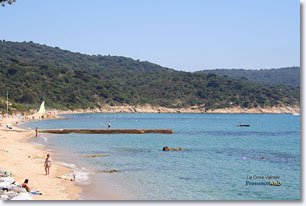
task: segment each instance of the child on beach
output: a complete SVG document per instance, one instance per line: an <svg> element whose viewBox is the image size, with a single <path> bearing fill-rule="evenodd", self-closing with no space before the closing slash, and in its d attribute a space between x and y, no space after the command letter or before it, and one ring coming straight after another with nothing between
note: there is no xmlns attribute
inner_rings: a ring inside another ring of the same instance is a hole
<svg viewBox="0 0 306 206"><path fill-rule="evenodd" d="M23 182L22 187L26 189L27 192L30 192L31 190L31 189L28 185L28 179L25 179L24 184Z"/></svg>
<svg viewBox="0 0 306 206"><path fill-rule="evenodd" d="M49 173L49 170L51 166L51 159L50 154L47 154L47 158L46 158L44 166L45 168L46 175L50 174Z"/></svg>

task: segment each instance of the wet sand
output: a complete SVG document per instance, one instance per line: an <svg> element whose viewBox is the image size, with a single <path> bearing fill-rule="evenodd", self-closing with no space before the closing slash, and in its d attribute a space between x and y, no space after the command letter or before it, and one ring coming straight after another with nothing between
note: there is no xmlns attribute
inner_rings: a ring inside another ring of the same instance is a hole
<svg viewBox="0 0 306 206"><path fill-rule="evenodd" d="M116 184L116 174L96 174L89 177L90 183L89 185L82 185L83 191L80 195L80 199L83 200L136 200L135 195L130 192L119 190L121 189L117 188L121 186Z"/></svg>

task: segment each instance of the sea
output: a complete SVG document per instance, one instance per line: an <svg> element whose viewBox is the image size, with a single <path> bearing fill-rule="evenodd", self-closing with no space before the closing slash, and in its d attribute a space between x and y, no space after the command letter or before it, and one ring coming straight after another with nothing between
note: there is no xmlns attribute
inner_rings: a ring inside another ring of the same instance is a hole
<svg viewBox="0 0 306 206"><path fill-rule="evenodd" d="M60 115L67 119L58 119L34 121L23 123L22 127L30 129L48 129L83 128L106 129L109 121L112 129L171 129L175 132L171 134L81 134L74 133L68 134L39 134L38 138L33 137L29 141L34 144L44 145L47 151L52 152L54 161L69 167L77 174L77 182L83 189L79 199L104 199L113 198L135 200L300 200L300 116L288 114L184 114L156 113L152 114L142 113L100 113L98 114L78 114ZM163 146L171 148L183 148L183 151L162 151ZM86 156L100 154L105 156L91 158ZM240 123L250 125L249 127L237 127ZM117 170L118 172L106 173L105 170Z"/></svg>

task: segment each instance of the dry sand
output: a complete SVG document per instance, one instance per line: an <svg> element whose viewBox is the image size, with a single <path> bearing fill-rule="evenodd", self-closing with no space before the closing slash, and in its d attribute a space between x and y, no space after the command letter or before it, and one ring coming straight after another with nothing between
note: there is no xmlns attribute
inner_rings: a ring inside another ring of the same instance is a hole
<svg viewBox="0 0 306 206"><path fill-rule="evenodd" d="M26 178L29 179L29 185L33 191L39 190L44 195L31 195L32 198L36 200L77 200L81 191L80 187L76 186L74 182L57 178L57 176L68 175L71 171L71 169L53 161L50 170L50 175L45 175L44 162L47 154L44 150L44 147L32 144L27 141L32 137L36 135L34 131L20 129L14 126L12 130L2 128L8 123L15 123L21 119L6 118L1 122L0 131L0 150L7 150L8 152L0 151L0 167L1 169L13 172L13 176L20 185ZM53 153L49 153L52 157Z"/></svg>

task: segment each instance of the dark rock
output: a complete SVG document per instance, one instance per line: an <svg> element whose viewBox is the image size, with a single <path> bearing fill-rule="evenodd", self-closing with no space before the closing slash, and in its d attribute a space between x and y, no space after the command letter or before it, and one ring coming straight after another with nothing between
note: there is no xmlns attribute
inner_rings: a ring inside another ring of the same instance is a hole
<svg viewBox="0 0 306 206"><path fill-rule="evenodd" d="M166 145L164 148L163 146L163 151L181 151L184 149L180 148L168 148Z"/></svg>
<svg viewBox="0 0 306 206"><path fill-rule="evenodd" d="M118 172L118 170L104 170L103 172L107 173L111 173Z"/></svg>
<svg viewBox="0 0 306 206"><path fill-rule="evenodd" d="M163 151L170 151L168 147L166 145L164 148L163 146Z"/></svg>

